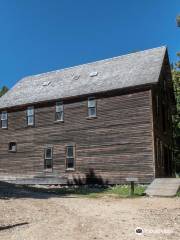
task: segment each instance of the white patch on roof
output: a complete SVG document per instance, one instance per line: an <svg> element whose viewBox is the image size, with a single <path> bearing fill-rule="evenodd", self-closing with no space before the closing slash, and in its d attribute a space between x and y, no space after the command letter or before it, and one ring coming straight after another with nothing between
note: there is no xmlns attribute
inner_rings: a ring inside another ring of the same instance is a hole
<svg viewBox="0 0 180 240"><path fill-rule="evenodd" d="M47 86L51 84L51 82L50 81L46 81L44 82L43 82L42 86Z"/></svg>
<svg viewBox="0 0 180 240"><path fill-rule="evenodd" d="M96 71L92 72L88 75L91 77L97 76L98 74L98 72Z"/></svg>

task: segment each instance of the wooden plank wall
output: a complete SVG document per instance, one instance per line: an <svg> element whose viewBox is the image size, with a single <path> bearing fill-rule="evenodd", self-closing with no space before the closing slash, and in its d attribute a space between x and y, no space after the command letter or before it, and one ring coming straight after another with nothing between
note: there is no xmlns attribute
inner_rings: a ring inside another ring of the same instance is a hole
<svg viewBox="0 0 180 240"><path fill-rule="evenodd" d="M172 100L171 98L173 89L172 88L172 79L167 77L168 76L166 66L164 65L160 76L159 83L154 87L152 91L154 124L154 137L155 159L155 170L156 168L155 175L157 177L169 177L173 175L173 140L173 136L172 113L172 108L171 104ZM165 108L165 117L163 116L162 109L162 104L164 104ZM163 130L163 120L167 129ZM165 168L168 168L169 173L167 173L167 169ZM156 143L159 142L159 144ZM168 159L168 164L167 162Z"/></svg>
<svg viewBox="0 0 180 240"><path fill-rule="evenodd" d="M9 117L8 130L0 129L0 176L4 175L9 176L29 176L31 175L44 177L47 176L61 176L67 178L67 182L84 182L92 176L93 176L100 182L111 184L116 184L124 182L126 177L138 177L140 182L144 183L149 182L154 178L153 153L152 123L151 90L147 90L127 94L112 96L102 96L97 98L97 118L91 119L87 119L87 98L64 103L64 122L55 123L55 103L43 106L35 106L35 127L26 127L26 114L25 109L10 112ZM69 172L65 170L65 149L66 145L71 143L76 144L76 164L75 171ZM46 144L53 144L53 173L44 172L44 148ZM17 142L17 153L8 152L8 142Z"/></svg>

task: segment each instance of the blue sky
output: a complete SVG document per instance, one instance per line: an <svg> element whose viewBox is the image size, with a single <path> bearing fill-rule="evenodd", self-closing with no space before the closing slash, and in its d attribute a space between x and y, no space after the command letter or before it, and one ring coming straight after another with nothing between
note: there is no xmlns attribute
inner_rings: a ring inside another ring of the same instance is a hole
<svg viewBox="0 0 180 240"><path fill-rule="evenodd" d="M133 51L142 50L155 47L162 45L168 45L170 57L171 62L176 60L176 53L180 48L180 30L176 26L175 18L180 12L180 0L73 0L0 0L0 82L0 86L5 85L11 87L22 77L89 62L128 53Z"/></svg>

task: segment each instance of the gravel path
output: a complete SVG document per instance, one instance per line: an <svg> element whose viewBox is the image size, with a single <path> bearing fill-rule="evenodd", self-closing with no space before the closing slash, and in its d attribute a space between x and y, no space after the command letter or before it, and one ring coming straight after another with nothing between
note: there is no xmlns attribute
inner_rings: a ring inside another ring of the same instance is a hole
<svg viewBox="0 0 180 240"><path fill-rule="evenodd" d="M5 240L78 240L104 239L122 240L150 239L155 240L163 239L180 240L180 198L149 198L145 197L132 199L118 199L107 197L95 199L82 198L69 196L70 197L58 197L53 195L41 194L34 194L22 196L18 198L0 199L0 239ZM135 232L136 227L141 227L143 230L143 236L138 236Z"/></svg>

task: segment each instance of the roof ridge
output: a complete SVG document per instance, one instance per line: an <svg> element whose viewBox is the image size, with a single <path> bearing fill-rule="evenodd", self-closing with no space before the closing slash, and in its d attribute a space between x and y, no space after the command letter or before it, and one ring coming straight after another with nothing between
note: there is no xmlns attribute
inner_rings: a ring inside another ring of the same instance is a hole
<svg viewBox="0 0 180 240"><path fill-rule="evenodd" d="M80 67L89 65L97 63L101 63L110 61L125 57L126 56L132 55L134 54L141 53L149 51L151 51L162 48L167 49L167 46L166 45L162 45L162 46L157 47L143 50L129 53L121 55L114 57L104 59L90 62L77 65L69 67L67 67L60 69L54 70L47 72L37 74L33 75L26 76L22 78L19 82L21 82L25 80L26 79L32 78L33 77L38 77L36 78L47 75L51 73L59 73L59 72L68 70L78 68Z"/></svg>
<svg viewBox="0 0 180 240"><path fill-rule="evenodd" d="M97 61L72 67L49 72L32 76L26 77L15 84L4 96L0 98L0 109L46 101L54 99L63 99L88 94L95 94L99 92L108 91L130 87L156 83L158 81L160 72L167 49L165 46L161 46L161 47L140 51L102 60ZM74 81L73 76L75 74L81 74L79 81ZM90 78L91 71L98 71L99 75ZM52 79L53 83L45 87L43 83Z"/></svg>

